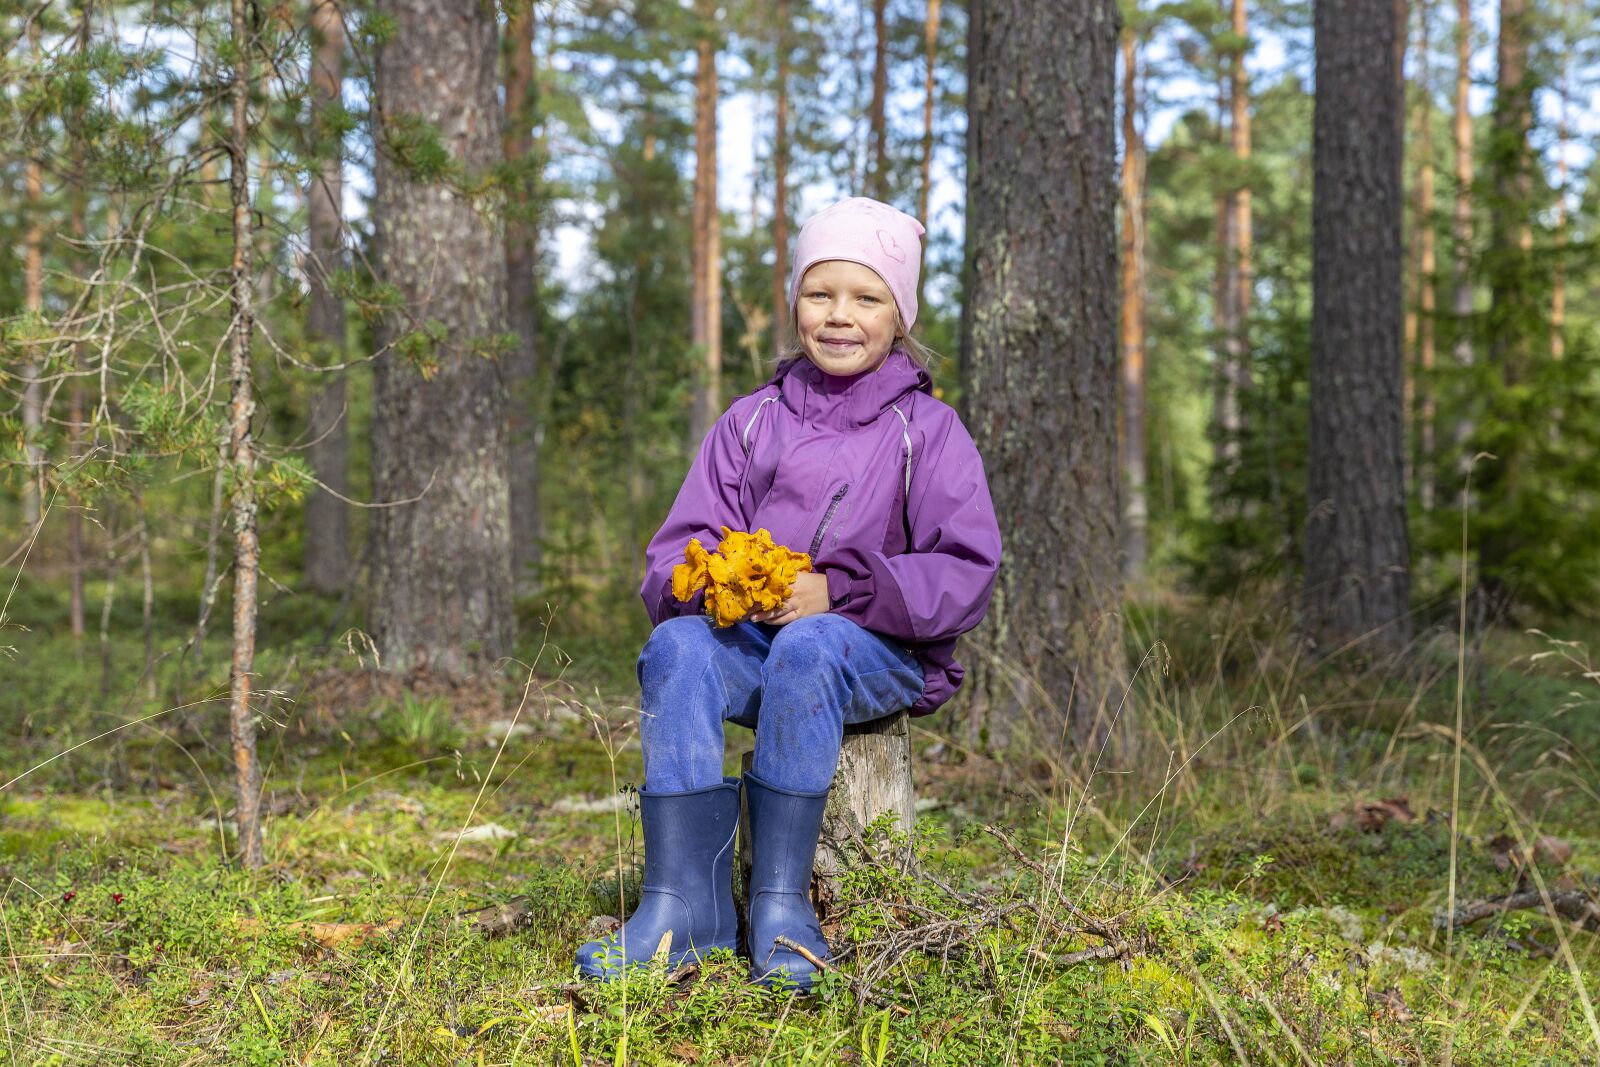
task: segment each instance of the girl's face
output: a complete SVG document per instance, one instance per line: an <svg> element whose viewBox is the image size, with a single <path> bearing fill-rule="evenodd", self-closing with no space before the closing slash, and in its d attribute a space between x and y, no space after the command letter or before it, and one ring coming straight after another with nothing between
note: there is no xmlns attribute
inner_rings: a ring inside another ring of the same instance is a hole
<svg viewBox="0 0 1600 1067"><path fill-rule="evenodd" d="M829 260L813 264L804 275L797 295L796 316L799 338L809 359L825 373L844 377L880 368L898 336L896 328L897 310L893 296L881 277L869 267L844 260Z"/></svg>

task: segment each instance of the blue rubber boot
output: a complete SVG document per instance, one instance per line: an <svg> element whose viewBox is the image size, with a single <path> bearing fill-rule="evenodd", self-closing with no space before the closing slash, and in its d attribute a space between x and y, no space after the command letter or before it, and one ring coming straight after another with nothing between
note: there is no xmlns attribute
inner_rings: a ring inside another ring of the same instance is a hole
<svg viewBox="0 0 1600 1067"><path fill-rule="evenodd" d="M576 959L581 972L587 977L609 979L619 976L626 967L652 960L665 934L672 933L665 965L670 969L719 947L736 952L737 920L731 889L732 854L740 816L739 779L726 777L718 786L683 792L656 792L640 789L640 813L645 853L641 902L620 930L579 947Z"/></svg>
<svg viewBox="0 0 1600 1067"><path fill-rule="evenodd" d="M824 962L830 954L810 899L810 883L828 790L815 793L794 792L770 785L749 772L744 777L753 853L749 889L749 943L753 981L770 988L792 988L809 995L818 969L801 955L774 942L779 934L805 947Z"/></svg>

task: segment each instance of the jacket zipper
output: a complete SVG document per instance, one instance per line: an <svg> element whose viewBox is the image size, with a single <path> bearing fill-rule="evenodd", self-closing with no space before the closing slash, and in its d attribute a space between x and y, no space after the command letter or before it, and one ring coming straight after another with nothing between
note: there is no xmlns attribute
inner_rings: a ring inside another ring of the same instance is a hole
<svg viewBox="0 0 1600 1067"><path fill-rule="evenodd" d="M816 533L810 548L810 554L814 562L821 545L826 531L833 518L839 504L849 489L849 484L845 482L832 497L821 524Z"/></svg>

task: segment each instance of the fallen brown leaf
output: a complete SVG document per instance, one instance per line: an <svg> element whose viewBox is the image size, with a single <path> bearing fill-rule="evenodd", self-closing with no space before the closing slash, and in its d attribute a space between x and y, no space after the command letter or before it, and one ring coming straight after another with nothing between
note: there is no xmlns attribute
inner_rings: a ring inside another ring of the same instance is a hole
<svg viewBox="0 0 1600 1067"><path fill-rule="evenodd" d="M1400 991L1393 986L1379 991L1368 992L1368 1000L1384 1014L1400 1022L1412 1021L1413 1014L1408 1008Z"/></svg>
<svg viewBox="0 0 1600 1067"><path fill-rule="evenodd" d="M1329 818L1329 828L1334 831L1341 831L1355 825L1365 832L1380 832L1389 822L1406 823L1416 822L1416 818L1406 797L1395 797L1372 802L1357 803L1354 808L1336 812Z"/></svg>
<svg viewBox="0 0 1600 1067"><path fill-rule="evenodd" d="M1539 863L1557 867L1565 866L1572 857L1572 847L1562 839L1549 835L1544 835L1537 840L1534 847L1536 859Z"/></svg>
<svg viewBox="0 0 1600 1067"><path fill-rule="evenodd" d="M273 928L258 919L245 918L239 921L239 931L247 933L261 932L270 929L301 932L307 938L326 948L343 947L353 948L375 936L389 934L403 926L403 920L397 917L382 923L337 923L292 921Z"/></svg>
<svg viewBox="0 0 1600 1067"><path fill-rule="evenodd" d="M1515 839L1506 834L1499 834L1487 842L1492 861L1498 870L1505 871L1509 869L1514 865L1520 869L1522 865L1522 858Z"/></svg>

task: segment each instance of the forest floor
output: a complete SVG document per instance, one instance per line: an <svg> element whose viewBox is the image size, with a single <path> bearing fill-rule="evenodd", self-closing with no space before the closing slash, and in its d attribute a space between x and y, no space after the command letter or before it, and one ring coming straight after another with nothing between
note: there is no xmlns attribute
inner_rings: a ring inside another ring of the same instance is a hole
<svg viewBox="0 0 1600 1067"><path fill-rule="evenodd" d="M1255 612L1167 605L1135 613L1129 644L1143 661L1123 711L1131 742L1103 753L998 761L964 751L928 719L916 724L919 876L907 876L884 849L862 852L828 924L840 965L811 999L755 989L734 957L672 975L646 968L624 983L581 983L572 952L637 895L638 832L629 787L641 780L631 721L632 639L573 636L562 655L545 641L496 683L471 691L424 683L409 693L367 671L350 644L317 650L289 615L268 624L260 676L274 694L262 720L267 866L249 873L227 863L232 805L226 741L225 644L214 635L204 664L162 660L154 697L146 692L138 637L113 642L106 694L97 642L78 650L47 626L15 632L0 705L1 1061L18 1064L595 1064L1586 1063L1600 1058L1600 944L1595 933L1533 907L1446 932L1435 921L1450 901L1494 899L1523 887L1559 900L1593 891L1600 862L1597 696L1581 648L1524 633L1494 633L1462 659L1462 735L1455 734L1458 655L1448 622L1399 666L1306 662ZM730 767L749 736L730 740Z"/></svg>

